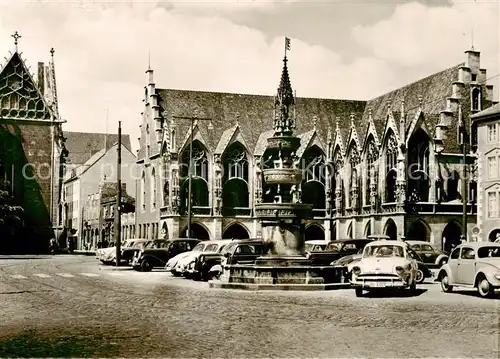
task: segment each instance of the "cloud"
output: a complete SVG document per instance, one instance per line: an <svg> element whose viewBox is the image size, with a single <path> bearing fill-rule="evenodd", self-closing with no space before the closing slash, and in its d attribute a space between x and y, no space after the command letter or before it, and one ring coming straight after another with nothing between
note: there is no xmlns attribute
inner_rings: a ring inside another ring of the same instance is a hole
<svg viewBox="0 0 500 359"><path fill-rule="evenodd" d="M283 37L270 37L255 27L234 24L225 13L236 6L227 0L222 4L228 8L196 13L200 5L147 1L136 2L24 3L0 2L0 47L5 51L13 46L10 36L16 29L22 34L19 47L31 68L36 70L36 62L49 59L49 48L54 46L61 115L67 120L66 130L106 131L105 110L109 109L108 131L116 132L117 121L122 120L124 133L130 133L136 150L141 114L149 52L157 87L265 94L273 94L279 82L283 52ZM448 7L428 9L422 5L410 3L399 7L390 18L371 26L354 28L351 37L365 47L364 55L354 56L354 61L346 62L335 50L293 39L289 62L292 85L299 96L356 99L369 99L463 60L467 41L457 41L468 28L463 23L467 13L461 3ZM495 18L485 10L480 10L477 47L483 50L483 62L491 64L498 58L498 41L494 42ZM281 2L248 1L238 4L238 11L280 11ZM290 22L301 21L299 12ZM192 7L179 12L179 5ZM445 30L437 28L440 20ZM214 3L205 0L207 7Z"/></svg>

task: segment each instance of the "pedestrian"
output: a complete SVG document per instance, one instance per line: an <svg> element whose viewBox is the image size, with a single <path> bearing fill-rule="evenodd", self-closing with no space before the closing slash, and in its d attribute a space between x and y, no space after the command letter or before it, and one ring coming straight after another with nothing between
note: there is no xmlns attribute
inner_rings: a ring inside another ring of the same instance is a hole
<svg viewBox="0 0 500 359"><path fill-rule="evenodd" d="M50 247L51 254L55 254L57 247L57 242L55 238L51 238L50 241L49 247Z"/></svg>

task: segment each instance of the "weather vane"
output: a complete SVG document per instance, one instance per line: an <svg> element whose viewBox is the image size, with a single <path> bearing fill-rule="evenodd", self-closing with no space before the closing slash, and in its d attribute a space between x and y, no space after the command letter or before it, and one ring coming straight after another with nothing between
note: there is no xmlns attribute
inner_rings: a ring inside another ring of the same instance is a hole
<svg viewBox="0 0 500 359"><path fill-rule="evenodd" d="M10 36L14 38L15 49L17 53L18 47L18 39L22 37L21 34L20 36L16 30L15 33L12 35Z"/></svg>

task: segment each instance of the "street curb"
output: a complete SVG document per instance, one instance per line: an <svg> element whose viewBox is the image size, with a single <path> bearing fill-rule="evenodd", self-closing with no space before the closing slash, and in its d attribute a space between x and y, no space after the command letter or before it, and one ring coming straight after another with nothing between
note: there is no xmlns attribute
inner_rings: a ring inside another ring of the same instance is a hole
<svg viewBox="0 0 500 359"><path fill-rule="evenodd" d="M93 251L74 250L73 253L73 254L80 255L95 256L95 252Z"/></svg>
<svg viewBox="0 0 500 359"><path fill-rule="evenodd" d="M326 291L344 289L350 289L351 287L350 283L339 283L317 284L265 284L243 283L225 283L218 281L212 280L208 282L210 288L229 289L251 290L256 291L270 290L289 291Z"/></svg>

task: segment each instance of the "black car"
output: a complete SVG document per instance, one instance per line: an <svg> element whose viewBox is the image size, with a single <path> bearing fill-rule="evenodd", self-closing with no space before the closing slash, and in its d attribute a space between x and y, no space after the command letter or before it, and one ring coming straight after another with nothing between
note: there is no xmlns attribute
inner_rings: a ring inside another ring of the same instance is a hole
<svg viewBox="0 0 500 359"><path fill-rule="evenodd" d="M306 253L307 259L308 257L313 265L328 265L332 262L346 256L358 253L363 250L367 243L373 242L371 239L346 239L342 240L338 240L329 242L326 247L323 251L311 252Z"/></svg>
<svg viewBox="0 0 500 359"><path fill-rule="evenodd" d="M151 246L135 252L132 262L132 266L135 270L144 271L150 271L156 267L165 267L168 260L178 254L192 250L201 240L196 239L172 239L174 240L158 241Z"/></svg>

